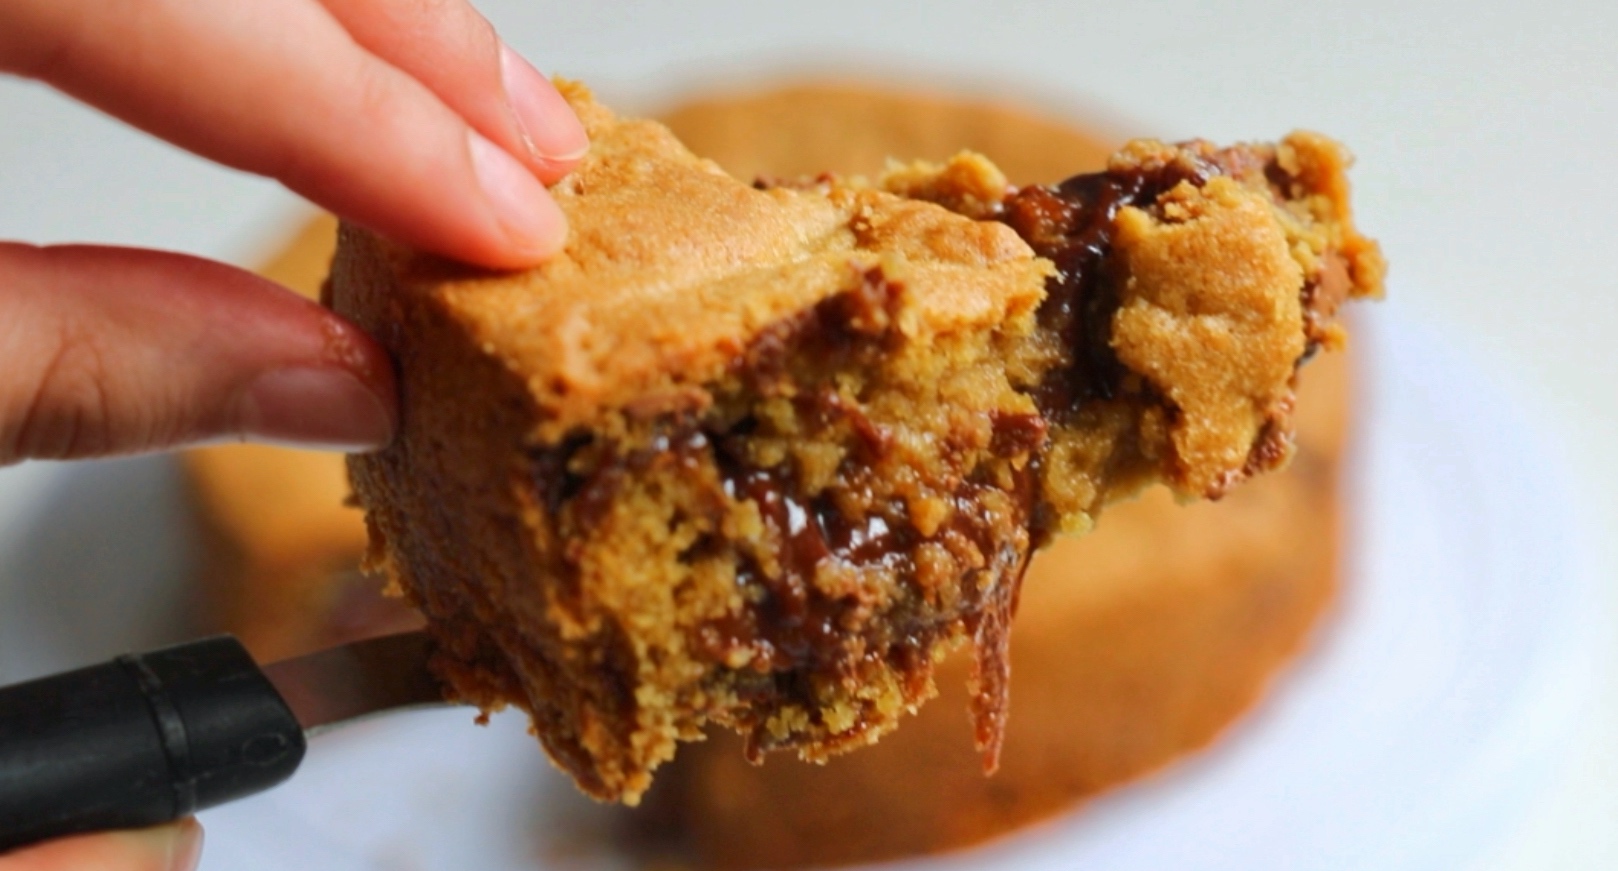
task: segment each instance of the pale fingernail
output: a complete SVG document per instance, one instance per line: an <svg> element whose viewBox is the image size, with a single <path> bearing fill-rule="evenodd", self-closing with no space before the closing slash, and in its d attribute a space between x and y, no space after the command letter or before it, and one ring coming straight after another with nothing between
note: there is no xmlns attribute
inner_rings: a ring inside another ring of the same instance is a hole
<svg viewBox="0 0 1618 871"><path fill-rule="evenodd" d="M501 51L501 72L508 99L528 142L537 157L557 162L572 162L582 157L589 149L587 133L572 108L549 80L509 47L503 45Z"/></svg>
<svg viewBox="0 0 1618 871"><path fill-rule="evenodd" d="M304 447L346 451L367 450L385 445L391 439L395 423L387 405L374 391L349 372L338 368L295 367L270 371L256 377L240 395L236 422L241 434L251 440L290 444Z"/></svg>
<svg viewBox="0 0 1618 871"><path fill-rule="evenodd" d="M199 863L204 841L203 829L195 819L189 818L179 823L179 834L169 867L170 871L194 871Z"/></svg>
<svg viewBox="0 0 1618 871"><path fill-rule="evenodd" d="M177 823L139 830L117 833L126 843L143 857L143 861L129 865L129 867L167 871L194 871L200 859L203 840L202 828L195 819L189 818Z"/></svg>
<svg viewBox="0 0 1618 871"><path fill-rule="evenodd" d="M474 170L485 197L513 247L524 257L539 260L557 252L565 240L566 220L546 189L530 172L504 151L475 132L469 131L469 146Z"/></svg>

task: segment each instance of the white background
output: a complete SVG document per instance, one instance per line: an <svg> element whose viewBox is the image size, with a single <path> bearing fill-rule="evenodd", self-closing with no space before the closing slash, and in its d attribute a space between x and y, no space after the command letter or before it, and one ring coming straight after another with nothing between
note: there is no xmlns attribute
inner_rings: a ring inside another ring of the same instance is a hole
<svg viewBox="0 0 1618 871"><path fill-rule="evenodd" d="M1563 461L1579 471L1577 503L1595 536L1611 609L1618 520L1618 334L1618 245L1610 212L1618 202L1614 144L1618 139L1618 4L1591 2L1217 2L1182 0L1043 3L1021 2L574 2L480 2L516 47L543 68L593 80L607 97L646 102L696 79L726 82L725 70L769 68L894 69L1129 121L1125 132L1231 139L1273 137L1299 125L1326 131L1350 144L1361 159L1354 177L1360 221L1383 242L1393 268L1389 306L1454 340L1481 369L1478 383L1497 386L1561 446ZM297 210L295 201L273 185L199 163L33 85L0 80L0 237L38 241L95 240L176 248L244 262L261 250L265 233ZM1485 868L1618 867L1618 696L1610 677L1595 709L1595 722L1548 794ZM0 475L0 491L25 487L32 474L27 468Z"/></svg>

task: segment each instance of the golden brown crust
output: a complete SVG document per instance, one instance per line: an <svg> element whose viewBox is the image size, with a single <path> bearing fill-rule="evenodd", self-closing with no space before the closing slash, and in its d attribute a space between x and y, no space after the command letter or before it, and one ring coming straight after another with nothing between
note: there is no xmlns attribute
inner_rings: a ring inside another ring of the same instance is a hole
<svg viewBox="0 0 1618 871"><path fill-rule="evenodd" d="M1269 215L1273 205L1229 178L1213 178L1203 187L1179 186L1159 200L1163 221L1138 208L1126 207L1117 215L1114 243L1123 253L1129 280L1112 324L1114 350L1123 366L1139 374L1179 412L1168 436L1177 460L1177 488L1192 494L1222 492L1231 470L1243 468L1262 427L1291 396L1291 374L1304 349L1302 311L1293 300L1276 295L1275 288L1302 288L1302 271L1289 254L1286 235Z"/></svg>
<svg viewBox="0 0 1618 871"><path fill-rule="evenodd" d="M470 337L524 377L543 415L537 436L551 440L579 426L594 426L628 404L662 409L683 407L700 385L721 376L744 344L774 324L846 288L848 264L861 260L861 252L896 252L911 260L904 279L917 289L918 328L946 332L961 323L1004 318L1036 304L1038 267L1014 233L996 224L969 225L949 213L871 190L848 189L826 197L784 189L762 191L737 183L714 164L690 154L663 126L649 120L619 119L576 84L562 83L591 136L592 152L552 193L569 220L570 239L561 256L530 272L491 281L449 279L443 264L412 261L400 250L397 271L442 281L439 297Z"/></svg>
<svg viewBox="0 0 1618 871"><path fill-rule="evenodd" d="M875 182L833 177L749 188L687 152L659 125L617 119L576 85L563 87L592 133L592 156L555 191L574 231L563 255L532 272L491 277L408 252L359 229L343 229L331 299L398 356L405 409L401 435L390 449L350 461L356 493L367 508L376 559L421 607L442 647L441 669L461 696L484 707L523 704L550 753L593 796L635 801L655 768L710 720L743 730L755 750L793 747L812 759L871 742L931 694L935 657L970 636L978 744L992 768L1005 709L1007 623L1025 558L1055 528L1084 528L1107 501L1158 480L1196 497L1283 459L1286 430L1277 428L1306 339L1302 309L1310 277L1289 254L1282 200L1262 180L1205 161L1198 147L1138 146L1101 184L1142 184L1117 213L1095 211L1082 180L1042 193L1039 232L1023 231L1047 262L1003 222L979 220L1024 202L989 161L972 155L893 169ZM1080 310L1101 280L1114 302L1093 338L1051 311ZM1091 224L1105 228L1095 277L1068 262ZM1087 360L1113 359L1103 380Z"/></svg>

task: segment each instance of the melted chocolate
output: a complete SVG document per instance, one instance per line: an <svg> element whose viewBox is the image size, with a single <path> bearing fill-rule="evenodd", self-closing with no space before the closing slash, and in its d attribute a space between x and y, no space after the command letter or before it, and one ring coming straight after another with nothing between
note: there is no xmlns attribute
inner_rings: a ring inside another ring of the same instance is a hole
<svg viewBox="0 0 1618 871"><path fill-rule="evenodd" d="M761 395L777 395L793 381L786 369L791 355L813 360L818 368L834 370L857 365L859 361L873 357L884 350L878 339L887 334L887 327L898 308L902 285L887 278L879 265L859 271L857 284L849 290L823 300L802 314L782 321L763 331L733 365L733 372L743 378L750 390Z"/></svg>
<svg viewBox="0 0 1618 871"><path fill-rule="evenodd" d="M1306 349L1299 361L1299 366L1317 353L1340 306L1353 292L1354 282L1350 265L1347 259L1336 250L1328 249L1322 255L1318 271L1306 281L1302 295L1305 323Z"/></svg>
<svg viewBox="0 0 1618 871"><path fill-rule="evenodd" d="M951 497L951 513L931 537L958 555L975 547L984 563L958 580L959 606L945 613L904 605L874 622L855 619L864 606L857 596L832 596L814 584L816 574L829 561L856 568L881 568L904 581L916 578L915 553L926 538L914 527L903 504L884 505L857 516L840 508L829 493L808 495L791 466L759 467L748 462L745 441L759 426L751 416L725 422L680 414L662 419L646 447L623 452L580 435L532 455L532 475L559 535L601 523L625 484L659 464L670 462L717 469L723 499L754 502L778 550L773 571L716 534L698 541L684 559L729 558L735 566L738 585L757 591L755 605L698 629L694 640L719 662L744 649L760 682L738 681L738 692L797 700L813 711L812 675L852 678L865 658L880 656L901 674L913 696L920 696L931 671L931 650L964 616L978 648L974 701L980 745L991 760L996 755L1003 721L1008 667L1006 631L1028 549L1026 538L996 526L984 501L998 489L979 480L960 481ZM891 447L893 436L830 387L805 392L788 367L807 359L819 372L859 365L865 356L880 354L902 289L871 268L851 290L822 302L804 315L763 334L740 360L736 371L753 394L791 396L802 422L814 429L845 423L855 436L850 462L858 466L880 460ZM995 414L989 451L998 457L1026 459L1016 477L1014 532L1026 525L1036 502L1033 456L1046 440L1045 419L1031 414ZM771 747L767 734L758 730L749 743L760 752ZM860 486L857 474L848 474L837 485L841 492ZM564 571L576 572L571 555L563 552Z"/></svg>
<svg viewBox="0 0 1618 871"><path fill-rule="evenodd" d="M829 559L855 566L882 564L899 571L912 570L908 557L913 530L876 514L858 521L837 510L826 496L805 500L791 475L778 468L766 469L732 469L725 474L724 489L733 499L753 501L781 548L777 555L780 570L771 576L750 556L738 559L737 583L765 590L765 596L751 612L726 622L720 642L723 646L748 648L755 654L754 668L776 671L847 671L855 644L841 626L841 617L858 602L830 597L815 587L813 580L818 567ZM858 641L881 641L877 637Z"/></svg>
<svg viewBox="0 0 1618 871"><path fill-rule="evenodd" d="M1045 418L1037 414L1019 414L992 412L991 416L992 434L989 450L998 457L1007 458L1019 456L1032 456L1044 446L1049 427Z"/></svg>
<svg viewBox="0 0 1618 871"><path fill-rule="evenodd" d="M531 450L529 456L532 479L542 502L553 517L559 512L563 505L573 501L585 483L584 477L573 472L570 467L578 452L588 446L592 439L588 434L573 434L564 439L560 444L540 449Z"/></svg>
<svg viewBox="0 0 1618 871"><path fill-rule="evenodd" d="M1150 169L1077 175L1055 186L1035 186L1019 190L1007 199L1001 219L1010 226L1041 256L1053 261L1057 271L1046 283L1047 296L1038 313L1040 327L1057 336L1060 348L1071 357L1066 365L1053 368L1035 392L1035 399L1048 418L1063 419L1085 401L1113 398L1126 371L1111 348L1112 319L1120 303L1121 275L1109 259L1116 217L1122 207L1151 205L1165 192L1184 181L1200 185L1216 170L1210 165L1177 163Z"/></svg>

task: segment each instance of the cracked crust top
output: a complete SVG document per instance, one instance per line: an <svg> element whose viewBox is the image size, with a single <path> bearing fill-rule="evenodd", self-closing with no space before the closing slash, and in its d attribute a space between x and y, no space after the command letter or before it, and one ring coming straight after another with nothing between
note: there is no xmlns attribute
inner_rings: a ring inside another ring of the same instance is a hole
<svg viewBox="0 0 1618 871"><path fill-rule="evenodd" d="M557 82L587 127L593 148L577 169L551 189L571 228L563 253L533 271L493 277L395 247L393 271L432 284L447 313L461 322L474 340L524 378L543 416L535 437L546 441L629 407L650 414L701 404L700 385L721 375L750 340L774 324L848 288L853 270L884 262L884 269L901 274L917 300L910 328L924 335L1014 318L1038 305L1047 266L1004 224L974 222L944 210L867 187L846 187L828 196L784 188L761 190L737 182L712 162L692 155L664 126L648 120L619 118L576 82Z"/></svg>

